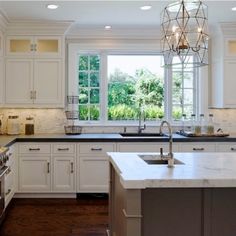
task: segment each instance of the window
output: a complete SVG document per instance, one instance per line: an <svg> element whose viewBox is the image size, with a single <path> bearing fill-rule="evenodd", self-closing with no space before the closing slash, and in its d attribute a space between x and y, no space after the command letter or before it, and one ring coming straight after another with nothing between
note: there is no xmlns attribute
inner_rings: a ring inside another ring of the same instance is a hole
<svg viewBox="0 0 236 236"><path fill-rule="evenodd" d="M79 116L80 120L95 121L99 120L100 116L100 59L99 55L82 54L78 56L78 83L79 105Z"/></svg>
<svg viewBox="0 0 236 236"><path fill-rule="evenodd" d="M189 119L192 113L198 114L197 110L198 106L198 69L188 68L180 66L173 69L167 69L162 67L162 55L150 51L138 53L133 51L123 50L115 51L103 50L79 51L75 46L69 58L69 94L79 94L79 108L80 121L86 123L95 122L101 124L111 124L126 122L137 122L141 111L144 115L147 122L155 122L163 118L168 120L179 121L184 113Z"/></svg>

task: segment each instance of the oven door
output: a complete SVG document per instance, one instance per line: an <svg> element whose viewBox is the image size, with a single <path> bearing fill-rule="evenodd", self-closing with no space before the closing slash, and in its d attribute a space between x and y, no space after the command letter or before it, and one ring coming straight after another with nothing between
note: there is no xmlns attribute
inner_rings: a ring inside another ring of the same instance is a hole
<svg viewBox="0 0 236 236"><path fill-rule="evenodd" d="M0 171L0 223L2 222L4 214L5 204L5 174L9 168L10 167L5 166L7 167L3 167Z"/></svg>

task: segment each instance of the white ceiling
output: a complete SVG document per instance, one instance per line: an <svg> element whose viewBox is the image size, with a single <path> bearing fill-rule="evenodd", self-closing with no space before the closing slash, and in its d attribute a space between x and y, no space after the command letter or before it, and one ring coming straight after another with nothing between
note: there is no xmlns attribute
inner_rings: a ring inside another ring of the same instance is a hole
<svg viewBox="0 0 236 236"><path fill-rule="evenodd" d="M48 20L71 21L75 21L78 26L98 26L111 25L114 27L139 26L141 27L146 26L155 27L160 24L160 13L167 4L174 1L126 1L122 0L116 1L111 0L107 1L53 1L11 1L0 1L0 8L4 14L8 17L9 21L22 20ZM203 1L208 5L209 23L214 24L218 22L236 22L236 12L231 11L231 8L236 6L236 1ZM60 6L57 10L50 11L45 7L49 3L54 3ZM142 11L138 8L143 5L153 5L152 9L148 11Z"/></svg>

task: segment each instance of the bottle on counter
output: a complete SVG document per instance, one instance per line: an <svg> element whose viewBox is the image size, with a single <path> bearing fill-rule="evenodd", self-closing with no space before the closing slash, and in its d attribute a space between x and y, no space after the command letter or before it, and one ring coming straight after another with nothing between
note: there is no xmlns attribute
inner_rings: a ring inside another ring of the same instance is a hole
<svg viewBox="0 0 236 236"><path fill-rule="evenodd" d="M193 135L194 134L195 134L196 119L196 115L195 114L191 114L191 121L190 126L191 124L190 131Z"/></svg>
<svg viewBox="0 0 236 236"><path fill-rule="evenodd" d="M181 125L181 130L180 128L181 133L184 133L186 128L185 125L186 127L186 114L182 114Z"/></svg>
<svg viewBox="0 0 236 236"><path fill-rule="evenodd" d="M207 135L214 135L214 127L213 114L209 114L207 125Z"/></svg>
<svg viewBox="0 0 236 236"><path fill-rule="evenodd" d="M208 133L207 132L207 123L205 119L204 114L200 114L200 121L201 131L201 135L204 134Z"/></svg>
<svg viewBox="0 0 236 236"><path fill-rule="evenodd" d="M200 116L198 120L196 121L195 130L194 134L197 136L199 136L204 133L204 124L205 126L204 114L200 114Z"/></svg>
<svg viewBox="0 0 236 236"><path fill-rule="evenodd" d="M34 118L29 116L30 117L26 117L25 128L25 135L33 135L34 133Z"/></svg>

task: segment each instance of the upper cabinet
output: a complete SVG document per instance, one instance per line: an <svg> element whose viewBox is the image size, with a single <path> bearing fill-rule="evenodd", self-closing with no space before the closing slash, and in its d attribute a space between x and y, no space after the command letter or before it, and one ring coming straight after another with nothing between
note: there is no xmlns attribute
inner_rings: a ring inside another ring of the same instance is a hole
<svg viewBox="0 0 236 236"><path fill-rule="evenodd" d="M236 23L220 23L218 28L214 30L214 34L211 37L212 41L211 60L211 90L212 98L211 107L218 108L236 108L236 92L235 94L236 81L235 77L236 71Z"/></svg>
<svg viewBox="0 0 236 236"><path fill-rule="evenodd" d="M62 41L61 37L53 36L36 36L32 37L28 36L9 36L7 37L6 46L6 55L9 56L18 56L23 57L21 56L38 57L60 57L62 54Z"/></svg>

